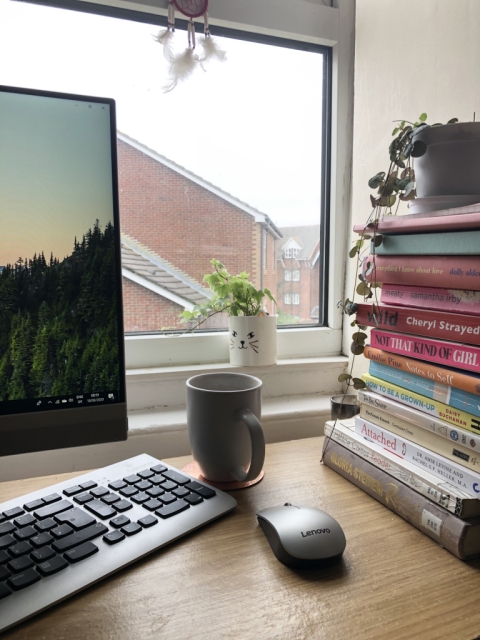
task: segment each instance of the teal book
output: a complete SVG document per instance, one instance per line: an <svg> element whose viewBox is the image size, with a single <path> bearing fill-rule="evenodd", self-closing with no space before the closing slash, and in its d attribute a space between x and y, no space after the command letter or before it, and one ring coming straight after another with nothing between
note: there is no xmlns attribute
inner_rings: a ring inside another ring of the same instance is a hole
<svg viewBox="0 0 480 640"><path fill-rule="evenodd" d="M389 235L382 235L382 243L375 248L372 241L370 253L380 255L478 255L480 251L480 230L473 231L463 231L431 233Z"/></svg>

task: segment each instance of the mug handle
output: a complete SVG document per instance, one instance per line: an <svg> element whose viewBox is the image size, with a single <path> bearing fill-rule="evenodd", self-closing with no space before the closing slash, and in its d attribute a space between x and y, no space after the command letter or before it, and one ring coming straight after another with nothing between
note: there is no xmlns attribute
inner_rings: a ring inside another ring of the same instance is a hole
<svg viewBox="0 0 480 640"><path fill-rule="evenodd" d="M252 460L248 472L245 472L242 467L236 467L230 471L231 475L239 482L246 482L256 479L260 474L263 468L265 456L265 441L262 426L257 418L248 408L240 409L235 412L235 418L244 422L248 429L250 435L252 448Z"/></svg>

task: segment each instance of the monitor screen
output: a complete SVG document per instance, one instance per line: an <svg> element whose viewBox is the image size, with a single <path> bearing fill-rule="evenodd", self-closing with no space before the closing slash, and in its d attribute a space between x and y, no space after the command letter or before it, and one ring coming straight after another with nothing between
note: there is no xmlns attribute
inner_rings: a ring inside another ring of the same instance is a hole
<svg viewBox="0 0 480 640"><path fill-rule="evenodd" d="M125 439L127 434L117 173L115 107L114 100L0 86L0 455L19 453Z"/></svg>

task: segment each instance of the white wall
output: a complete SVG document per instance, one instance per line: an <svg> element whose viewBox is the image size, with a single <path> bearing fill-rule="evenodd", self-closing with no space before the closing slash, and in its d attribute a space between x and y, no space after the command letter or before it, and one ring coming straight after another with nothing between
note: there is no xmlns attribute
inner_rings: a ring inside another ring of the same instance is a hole
<svg viewBox="0 0 480 640"><path fill-rule="evenodd" d="M365 221L371 211L369 196L372 192L367 184L370 177L388 169L388 147L394 127L393 120L400 119L415 121L422 112L427 112L429 123L446 122L454 116L464 121L472 121L474 112L480 121L480 1L474 0L358 0L356 6L355 86L354 91L354 127L351 224ZM347 271L347 294L351 300L353 288L354 260L349 260ZM353 330L346 321L344 332L344 349L348 352ZM364 357L357 357L354 371L357 376L368 369ZM358 236L350 232L348 248ZM403 202L399 212L408 213L406 206Z"/></svg>

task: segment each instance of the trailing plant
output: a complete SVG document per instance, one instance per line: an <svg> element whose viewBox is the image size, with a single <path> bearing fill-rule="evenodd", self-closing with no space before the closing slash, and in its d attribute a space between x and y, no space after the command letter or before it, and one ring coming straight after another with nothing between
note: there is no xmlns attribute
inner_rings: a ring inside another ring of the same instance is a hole
<svg viewBox="0 0 480 640"><path fill-rule="evenodd" d="M180 316L183 322L195 322L195 329L213 315L224 312L231 316L253 316L268 315L263 308L262 301L266 297L276 304L276 300L268 288L258 289L248 280L250 274L243 272L234 276L230 274L219 260L212 258L211 263L214 268L213 273L204 275L203 281L207 283L214 294L212 299L200 305L196 305L192 311L184 310Z"/></svg>

